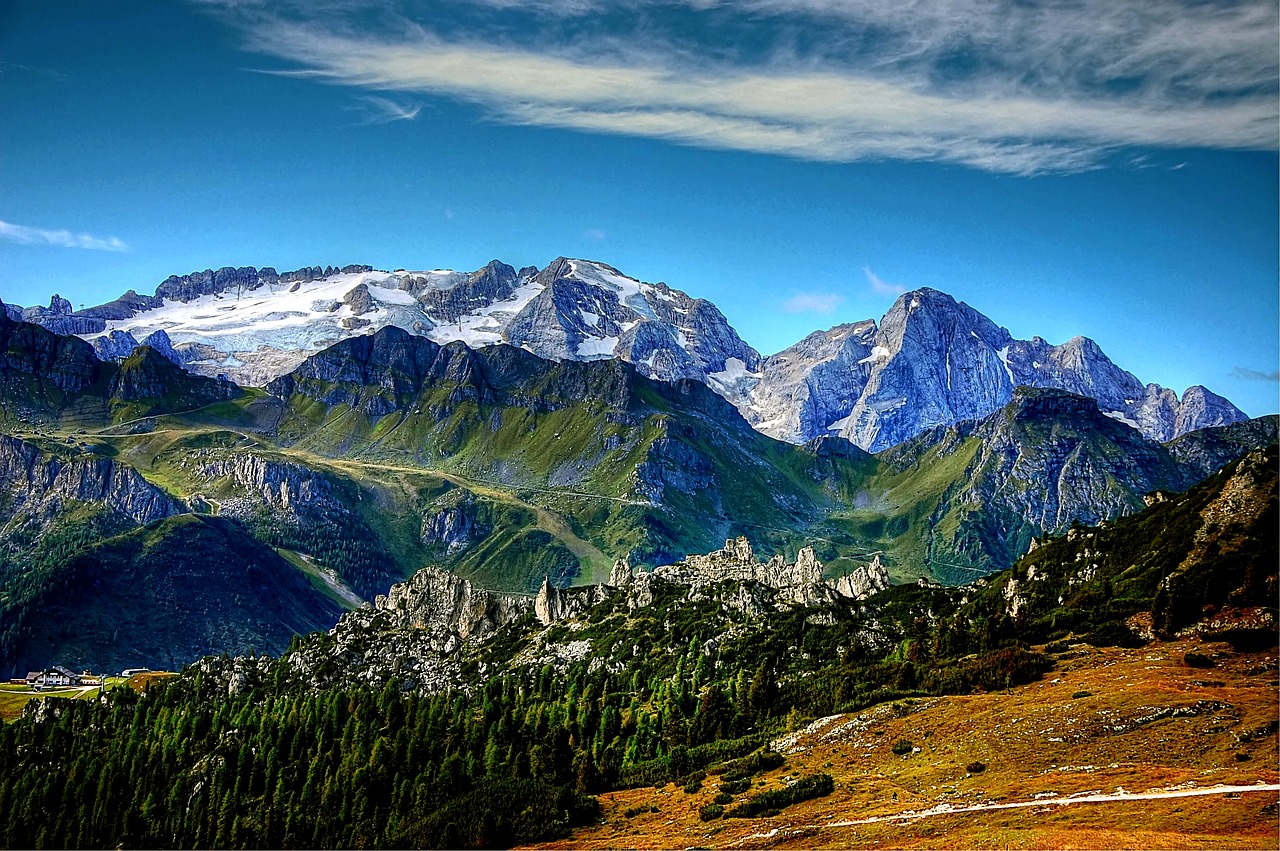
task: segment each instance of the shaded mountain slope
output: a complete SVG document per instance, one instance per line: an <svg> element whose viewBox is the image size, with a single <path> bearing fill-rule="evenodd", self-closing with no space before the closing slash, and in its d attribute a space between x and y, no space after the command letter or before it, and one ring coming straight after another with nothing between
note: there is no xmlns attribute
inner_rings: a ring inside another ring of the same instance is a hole
<svg viewBox="0 0 1280 851"><path fill-rule="evenodd" d="M47 666L52 659L71 667L111 671L133 666L174 669L206 654L267 652L282 653L295 634L328 629L343 609L309 582L308 577L233 521L187 514L164 519L90 547L53 567L40 594L33 595L4 629L4 668L16 672Z"/></svg>
<svg viewBox="0 0 1280 851"><path fill-rule="evenodd" d="M864 489L864 506L850 515L856 526L903 558L927 564L932 574L948 582L964 582L983 572L1006 567L1027 550L1033 536L1063 531L1074 522L1090 524L1141 510L1145 493L1157 489L1180 491L1202 478L1197 469L1179 463L1167 449L1101 412L1094 400L1055 390L1018 387L1010 404L984 419L933 429L877 456L886 466Z"/></svg>

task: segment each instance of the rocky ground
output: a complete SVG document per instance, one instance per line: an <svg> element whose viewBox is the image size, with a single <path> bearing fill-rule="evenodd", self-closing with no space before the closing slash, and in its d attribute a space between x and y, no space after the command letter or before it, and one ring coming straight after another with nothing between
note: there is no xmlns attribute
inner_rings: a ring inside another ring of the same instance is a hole
<svg viewBox="0 0 1280 851"><path fill-rule="evenodd" d="M719 778L709 773L701 790L691 795L674 785L604 794L600 824L546 848L680 848L871 847L922 848L1276 848L1280 791L1276 731L1278 700L1276 650L1237 653L1227 644L1182 640L1132 650L1075 645L1058 655L1058 665L1039 682L1004 692L883 704L858 713L818 719L773 744L788 757L784 765L755 779L755 787L735 800L820 772L832 775L836 790L828 796L788 807L773 818L699 820L699 810L719 792ZM1215 663L1211 669L1187 665L1187 653L1198 653Z"/></svg>

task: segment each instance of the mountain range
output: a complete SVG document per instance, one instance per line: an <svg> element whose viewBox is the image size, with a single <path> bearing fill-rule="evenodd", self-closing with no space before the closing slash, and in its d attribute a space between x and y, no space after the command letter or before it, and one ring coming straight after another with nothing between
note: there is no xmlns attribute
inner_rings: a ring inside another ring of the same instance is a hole
<svg viewBox="0 0 1280 851"><path fill-rule="evenodd" d="M606 580L618 557L642 568L661 567L743 535L761 552L794 558L809 545L832 581L879 561L893 580L962 582L1012 564L1040 536L1133 513L1153 491L1182 491L1250 449L1276 442L1275 417L1197 430L1162 445L1102 410L1096 400L1055 389L1019 386L1007 404L982 418L935 426L875 455L831 434L795 446L755 431L723 397L697 378L656 381L622 359L552 360L511 345L442 344L392 326L338 341L259 389L186 372L158 349L140 345L119 363L101 359L89 342L7 317L0 318L0 462L0 656L18 666L65 653L97 664L103 657L76 654L109 647L110 662L163 664L207 652L284 648L291 634L333 621L337 612L360 606L426 565L438 565L483 588L520 593ZM150 613L178 589L192 589L178 616L161 626ZM77 606L65 608L61 593L77 588ZM191 541L201 541L195 560L182 557Z"/></svg>
<svg viewBox="0 0 1280 851"><path fill-rule="evenodd" d="M1196 384L1182 393L1144 382L1111 362L1094 341L1080 336L1056 346L1038 337L1020 340L976 310L940 291L924 288L903 294L878 323L870 319L818 332L767 358L745 343L716 306L665 285L640 282L601 262L561 258L544 267L515 268L495 260L477 271L376 271L366 265L310 267L279 274L273 268L229 267L167 278L150 297L130 291L110 303L75 311L67 300L55 295L48 307L6 308L10 318L85 337L105 359L121 359L143 342L196 374L225 376L242 385L261 386L298 368L306 358L339 341L394 326L442 344L460 340L475 349L504 343L553 361L623 360L644 376L666 382L689 378L702 382L733 403L751 426L770 436L796 444L835 434L872 453L893 446L932 428L987 416L1011 401L1016 386L1052 388L1095 399L1105 414L1162 443L1197 429L1243 421L1247 417L1229 401Z"/></svg>

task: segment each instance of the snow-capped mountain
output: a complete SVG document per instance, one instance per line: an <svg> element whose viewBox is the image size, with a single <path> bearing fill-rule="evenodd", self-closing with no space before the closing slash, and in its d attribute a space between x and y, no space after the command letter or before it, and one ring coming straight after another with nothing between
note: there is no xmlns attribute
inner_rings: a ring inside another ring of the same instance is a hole
<svg viewBox="0 0 1280 851"><path fill-rule="evenodd" d="M224 375L240 384L262 385L297 368L307 357L341 340L395 326L442 344L459 340L474 348L507 343L554 361L620 358L656 380L697 379L734 403L756 430L795 443L836 434L871 452L895 445L934 426L983 417L1009 403L1016 385L1055 388L1094 398L1105 413L1162 442L1202 427L1240 422L1246 416L1226 400L1197 385L1182 394L1142 381L1113 364L1093 341L1081 336L1055 346L1038 337L1021 342L978 311L942 292L926 288L903 294L883 317L817 332L765 360L742 340L715 305L659 283L644 283L602 263L561 257L541 270L531 265L518 270L496 260L475 271L377 271L368 266L309 267L281 274L270 268L226 268L167 278L150 297L130 291L113 302L79 311L55 294L48 307L4 307L11 317L89 339L102 357L120 359L144 342L199 375Z"/></svg>
<svg viewBox="0 0 1280 851"><path fill-rule="evenodd" d="M901 443L931 427L986 416L1009 402L1017 385L1060 389L1096 399L1103 411L1155 440L1165 441L1195 429L1241 421L1247 417L1227 400L1197 385L1187 390L1180 401L1175 392L1151 383L1146 385L1111 362L1093 341L1080 336L1056 347L1038 337L1022 342L966 304L936 290L924 288L902 295L877 325L871 320L812 334L795 345L764 360L752 386L732 400L756 428L779 439L800 443L825 434L837 434L871 452Z"/></svg>
<svg viewBox="0 0 1280 851"><path fill-rule="evenodd" d="M309 356L343 339L393 325L442 343L460 340L475 348L506 342L552 360L590 360L616 357L635 364L640 373L659 380L696 379L728 392L737 380L759 367L760 355L741 340L715 305L666 286L638 281L603 263L559 258L542 270L532 266L517 270L496 260L471 273L449 270L384 272L367 266L311 267L281 274L270 268L230 268L169 277L152 297L130 292L107 304L73 313L70 303L56 295L49 306L23 309L20 317L62 333L76 333L93 343L101 356L121 360L144 339L197 374L224 375L240 384L261 385L294 369Z"/></svg>

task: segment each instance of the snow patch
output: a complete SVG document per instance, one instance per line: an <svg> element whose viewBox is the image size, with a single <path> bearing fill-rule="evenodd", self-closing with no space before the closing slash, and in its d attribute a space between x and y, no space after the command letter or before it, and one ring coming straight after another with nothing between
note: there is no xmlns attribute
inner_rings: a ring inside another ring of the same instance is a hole
<svg viewBox="0 0 1280 851"><path fill-rule="evenodd" d="M1137 430L1141 430L1139 424L1120 411L1103 411L1104 415L1108 417L1121 422Z"/></svg>
<svg viewBox="0 0 1280 851"><path fill-rule="evenodd" d="M997 356L1001 361L1010 380L1010 385L1016 385L1013 372L1008 360L1008 354L1009 346L1007 345L996 351Z"/></svg>
<svg viewBox="0 0 1280 851"><path fill-rule="evenodd" d="M577 355L585 359L611 358L620 339L615 336L597 338L593 337L584 339L577 346Z"/></svg>
<svg viewBox="0 0 1280 851"><path fill-rule="evenodd" d="M854 418L852 413L831 423L827 427L827 431L838 432L842 431L850 425Z"/></svg>
<svg viewBox="0 0 1280 851"><path fill-rule="evenodd" d="M888 359L892 356L888 348L881 346L875 346L868 356L858 361L857 363L874 363Z"/></svg>

